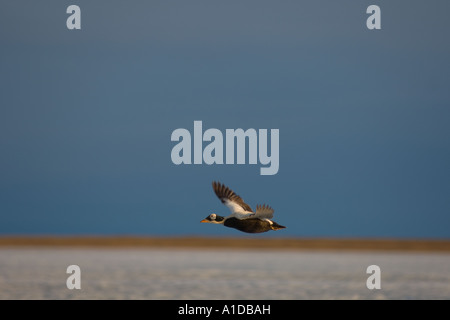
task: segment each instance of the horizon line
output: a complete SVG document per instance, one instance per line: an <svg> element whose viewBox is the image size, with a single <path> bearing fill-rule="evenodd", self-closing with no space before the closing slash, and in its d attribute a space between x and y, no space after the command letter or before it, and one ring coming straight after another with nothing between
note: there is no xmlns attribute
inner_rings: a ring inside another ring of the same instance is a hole
<svg viewBox="0 0 450 320"><path fill-rule="evenodd" d="M171 248L178 249L212 249L216 248L225 249L253 249L288 250L358 250L381 251L425 251L450 252L450 239L432 239L364 237L259 237L251 236L183 236L115 235L0 235L0 248L11 247L63 247L134 248L158 248L167 249Z"/></svg>

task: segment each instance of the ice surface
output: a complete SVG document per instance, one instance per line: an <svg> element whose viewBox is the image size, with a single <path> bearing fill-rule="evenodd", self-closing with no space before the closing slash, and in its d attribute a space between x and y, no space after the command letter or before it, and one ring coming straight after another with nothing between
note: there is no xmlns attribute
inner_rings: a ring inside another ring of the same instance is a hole
<svg viewBox="0 0 450 320"><path fill-rule="evenodd" d="M0 253L0 299L450 299L450 254L386 252L348 252L279 251L217 250L191 249L187 250L173 249L123 249L25 248L15 249L1 248ZM81 268L81 290L69 290L66 286L66 281L69 276L66 272L67 267L74 264ZM374 264L381 268L381 290L369 290L366 286L366 281L369 276L366 272L367 267Z"/></svg>

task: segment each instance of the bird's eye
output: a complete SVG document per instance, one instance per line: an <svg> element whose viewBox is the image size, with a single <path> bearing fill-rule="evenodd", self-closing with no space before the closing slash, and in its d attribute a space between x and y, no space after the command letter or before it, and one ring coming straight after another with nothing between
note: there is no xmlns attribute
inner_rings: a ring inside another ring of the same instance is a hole
<svg viewBox="0 0 450 320"><path fill-rule="evenodd" d="M210 218L213 220L217 219L216 218L216 214L212 213L211 215L210 213Z"/></svg>

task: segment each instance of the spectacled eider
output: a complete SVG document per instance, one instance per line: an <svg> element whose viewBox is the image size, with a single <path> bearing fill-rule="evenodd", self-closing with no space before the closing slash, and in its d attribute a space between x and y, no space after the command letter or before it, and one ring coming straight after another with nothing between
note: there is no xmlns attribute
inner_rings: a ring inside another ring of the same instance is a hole
<svg viewBox="0 0 450 320"><path fill-rule="evenodd" d="M244 202L241 197L237 195L230 189L224 185L218 182L213 182L212 186L215 193L222 203L226 205L231 210L231 215L224 217L218 215L214 213L211 214L200 222L207 223L222 224L227 227L234 228L243 232L250 233L260 233L272 230L277 230L286 228L271 220L274 210L268 205L256 205L256 210L254 213L249 205Z"/></svg>

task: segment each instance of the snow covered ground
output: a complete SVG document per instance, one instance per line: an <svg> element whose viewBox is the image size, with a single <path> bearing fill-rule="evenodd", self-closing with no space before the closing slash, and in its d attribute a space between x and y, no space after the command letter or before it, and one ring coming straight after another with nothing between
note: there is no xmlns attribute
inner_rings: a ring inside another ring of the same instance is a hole
<svg viewBox="0 0 450 320"><path fill-rule="evenodd" d="M84 249L64 248L0 248L0 299L450 299L450 254L442 253L366 252L336 251L321 252L307 251L219 250L191 249L187 250L173 249L108 249L88 248ZM381 289L369 290L366 285L367 277L366 268L371 265L378 265L381 270ZM70 274L66 273L68 265L79 265L81 272L81 290L69 290L65 283Z"/></svg>

